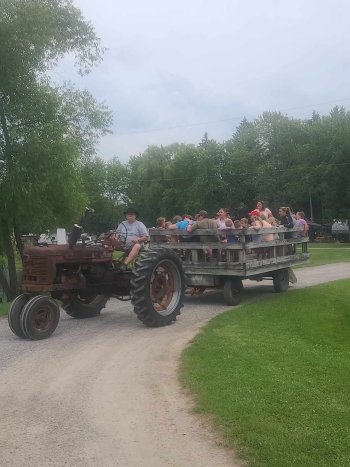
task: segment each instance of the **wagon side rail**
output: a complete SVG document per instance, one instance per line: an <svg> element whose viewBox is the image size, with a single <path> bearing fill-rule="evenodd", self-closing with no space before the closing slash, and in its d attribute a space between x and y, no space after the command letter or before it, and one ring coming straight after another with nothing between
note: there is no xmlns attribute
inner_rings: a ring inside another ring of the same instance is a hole
<svg viewBox="0 0 350 467"><path fill-rule="evenodd" d="M300 236L301 228L288 229L284 228L267 228L258 230L250 229L227 229L223 230L199 229L192 233L182 230L156 229L150 229L150 246L160 245L178 251L182 258L186 273L195 273L200 269L203 274L220 274L231 275L248 276L256 274L257 270L261 272L288 267L296 264L305 262L309 260L308 246L309 238Z"/></svg>

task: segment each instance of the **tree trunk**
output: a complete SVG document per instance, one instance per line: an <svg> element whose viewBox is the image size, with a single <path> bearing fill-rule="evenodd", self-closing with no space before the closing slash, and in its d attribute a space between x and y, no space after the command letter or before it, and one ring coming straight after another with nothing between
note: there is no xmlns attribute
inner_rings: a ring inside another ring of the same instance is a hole
<svg viewBox="0 0 350 467"><path fill-rule="evenodd" d="M9 294L7 294L7 299L11 300L16 297L17 291L17 282L16 265L16 261L14 243L14 237L6 222L3 219L2 223L2 227L3 241L5 249L5 253L7 258L9 278L9 285L8 283Z"/></svg>
<svg viewBox="0 0 350 467"><path fill-rule="evenodd" d="M0 284L2 288L5 293L7 301L11 300L11 291L9 285L9 283L6 277L6 275L3 269L4 268L0 268Z"/></svg>
<svg viewBox="0 0 350 467"><path fill-rule="evenodd" d="M8 263L9 279L10 295L8 298L11 300L15 298L17 294L17 280L16 265L16 261L14 252L13 245L11 245L11 251L8 252L8 259L7 257Z"/></svg>
<svg viewBox="0 0 350 467"><path fill-rule="evenodd" d="M20 255L23 264L23 253L24 247L23 242L21 238L20 231L19 233L18 227L15 222L14 229L14 233L16 244L17 249Z"/></svg>
<svg viewBox="0 0 350 467"><path fill-rule="evenodd" d="M5 217L2 221L1 229L3 237L3 242L5 251L7 258L9 276L9 280L6 287L5 281L7 282L3 271L0 277L0 281L3 281L5 286L4 289L8 300L15 298L17 291L17 280L16 267L15 244L13 232L13 226L8 224ZM4 151L4 161L8 169L11 162L11 145L10 134L5 110L3 94L0 94L0 124L5 144ZM6 207L11 211L11 206Z"/></svg>

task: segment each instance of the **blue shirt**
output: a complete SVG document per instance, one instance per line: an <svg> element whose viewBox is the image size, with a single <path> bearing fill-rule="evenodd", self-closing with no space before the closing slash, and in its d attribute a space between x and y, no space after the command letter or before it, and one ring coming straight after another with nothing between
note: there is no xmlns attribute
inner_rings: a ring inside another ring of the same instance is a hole
<svg viewBox="0 0 350 467"><path fill-rule="evenodd" d="M182 230L187 230L187 226L189 225L189 220L187 219L180 221L176 223L176 228Z"/></svg>

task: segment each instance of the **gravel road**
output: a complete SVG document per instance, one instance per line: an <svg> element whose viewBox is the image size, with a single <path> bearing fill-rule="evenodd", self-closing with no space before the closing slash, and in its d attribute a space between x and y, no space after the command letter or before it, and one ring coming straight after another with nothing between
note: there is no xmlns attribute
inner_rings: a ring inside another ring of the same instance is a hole
<svg viewBox="0 0 350 467"><path fill-rule="evenodd" d="M112 299L100 317L84 320L74 320L63 313L58 328L52 337L43 341L32 341L17 339L9 330L6 319L0 320L0 465L8 467L39 466L99 466L151 467L170 466L182 467L229 466L241 465L232 452L224 448L202 419L192 413L193 403L183 392L177 380L177 367L182 350L205 323L217 314L231 308L224 305L222 293L215 291L187 299L182 314L175 324L162 329L148 329L138 322L130 305ZM350 278L350 263L337 264L295 270L298 280L293 289L344 278ZM273 285L269 282L257 283L245 281L246 292L244 302L260 299L271 294Z"/></svg>

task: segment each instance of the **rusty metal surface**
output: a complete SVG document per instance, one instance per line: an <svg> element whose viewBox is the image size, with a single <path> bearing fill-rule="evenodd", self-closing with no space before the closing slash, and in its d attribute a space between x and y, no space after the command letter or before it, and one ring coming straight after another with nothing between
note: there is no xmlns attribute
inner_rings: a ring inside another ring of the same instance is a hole
<svg viewBox="0 0 350 467"><path fill-rule="evenodd" d="M46 246L29 247L24 250L23 271L21 289L26 292L48 292L54 290L63 290L80 289L86 287L86 279L80 269L89 265L108 264L111 260L112 252L106 249L101 245L91 246L77 245L70 249L68 245L50 245Z"/></svg>

